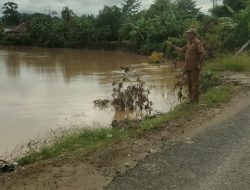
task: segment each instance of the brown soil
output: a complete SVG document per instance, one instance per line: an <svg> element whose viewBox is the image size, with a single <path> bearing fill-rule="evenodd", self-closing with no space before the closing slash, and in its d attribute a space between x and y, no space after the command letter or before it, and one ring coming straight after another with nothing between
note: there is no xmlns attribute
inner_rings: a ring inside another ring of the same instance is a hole
<svg viewBox="0 0 250 190"><path fill-rule="evenodd" d="M167 143L175 143L175 141L184 140L188 141L189 137L197 133L213 124L226 119L236 113L245 106L250 104L250 92L239 92L232 100L229 104L223 105L216 108L205 109L198 111L195 115L185 119L180 119L163 125L156 129L153 129L148 131L142 135L121 141L111 146L100 149L87 155L79 151L78 155L64 155L59 158L36 163L20 168L15 172L6 175L0 176L0 189L23 190L52 190L56 189L65 190L90 190L101 189L111 182L114 176L119 173L126 172L126 170L135 166L139 160L141 160L148 155L161 150L161 147Z"/></svg>

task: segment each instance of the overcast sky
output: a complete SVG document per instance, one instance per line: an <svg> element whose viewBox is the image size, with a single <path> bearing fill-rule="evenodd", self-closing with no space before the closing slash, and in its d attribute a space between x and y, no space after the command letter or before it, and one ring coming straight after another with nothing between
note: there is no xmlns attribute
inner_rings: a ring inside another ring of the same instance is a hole
<svg viewBox="0 0 250 190"><path fill-rule="evenodd" d="M22 13L35 13L33 12L47 13L50 11L57 11L59 15L63 7L67 6L74 11L77 15L88 14L98 14L98 11L103 8L104 5L109 5L107 6L116 5L120 6L122 1L124 0L0 0L0 7L2 7L5 2L11 1L17 3L19 7L18 11ZM197 0L197 3L198 7L201 7L202 11L205 12L212 6L212 4L211 0ZM142 6L142 8L147 8L155 1L153 0L141 0ZM1 9L0 14L1 16L2 11Z"/></svg>

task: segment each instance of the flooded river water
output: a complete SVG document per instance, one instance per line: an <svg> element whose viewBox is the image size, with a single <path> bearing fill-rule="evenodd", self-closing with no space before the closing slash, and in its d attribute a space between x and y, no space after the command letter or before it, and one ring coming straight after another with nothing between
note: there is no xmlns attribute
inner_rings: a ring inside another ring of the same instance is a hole
<svg viewBox="0 0 250 190"><path fill-rule="evenodd" d="M1 47L0 50L0 140L0 154L8 149L12 149L16 144L23 143L30 139L40 135L44 135L51 129L62 127L80 126L81 127L108 127L113 119L119 119L125 116L123 113L116 113L111 109L101 110L94 108L93 101L97 99L109 97L112 91L111 82L120 75L119 71L121 66L133 65L138 71L142 73L147 86L151 89L150 99L154 103L153 108L157 110L166 112L177 103L176 97L171 93L175 79L173 72L167 65L159 66L155 66L144 64L146 57L134 54L116 51L104 51L82 50L60 49L26 48L17 48Z"/></svg>

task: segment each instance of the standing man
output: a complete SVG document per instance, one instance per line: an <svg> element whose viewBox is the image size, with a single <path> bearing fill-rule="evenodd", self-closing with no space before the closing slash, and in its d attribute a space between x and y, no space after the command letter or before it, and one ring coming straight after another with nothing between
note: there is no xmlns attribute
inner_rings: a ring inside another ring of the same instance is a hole
<svg viewBox="0 0 250 190"><path fill-rule="evenodd" d="M168 45L173 48L177 51L183 53L185 53L185 73L187 74L188 86L189 96L190 102L195 102L197 103L199 99L199 80L203 62L204 62L205 52L204 48L200 41L197 38L197 30L193 28L191 28L186 32L187 34L188 40L187 44L183 47L182 48L175 46L169 42L167 42Z"/></svg>

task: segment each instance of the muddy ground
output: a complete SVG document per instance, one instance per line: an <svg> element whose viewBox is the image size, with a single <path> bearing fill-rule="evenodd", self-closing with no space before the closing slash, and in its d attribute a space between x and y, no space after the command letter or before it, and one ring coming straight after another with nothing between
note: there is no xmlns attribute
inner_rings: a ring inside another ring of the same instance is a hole
<svg viewBox="0 0 250 190"><path fill-rule="evenodd" d="M52 190L56 189L65 190L99 190L108 185L116 175L124 172L128 169L133 168L137 163L148 155L160 151L163 146L168 143L173 143L181 139L187 140L190 133L195 133L208 127L212 123L221 122L236 113L250 102L250 92L239 92L234 97L230 103L214 108L204 109L197 112L195 115L185 119L179 119L163 125L158 128L150 130L142 135L134 137L118 142L111 146L96 150L90 154L86 154L80 150L76 153L61 156L57 159L53 159L36 163L23 167L19 167L17 171L9 174L0 176L0 189L3 190L7 189L16 190ZM234 75L228 75L227 81L231 78L233 82L237 84L242 83L232 77ZM250 81L244 77L244 85Z"/></svg>

